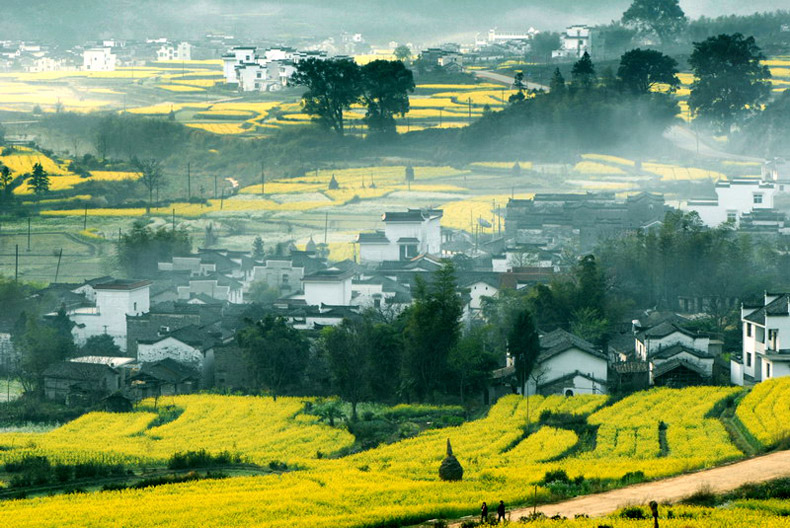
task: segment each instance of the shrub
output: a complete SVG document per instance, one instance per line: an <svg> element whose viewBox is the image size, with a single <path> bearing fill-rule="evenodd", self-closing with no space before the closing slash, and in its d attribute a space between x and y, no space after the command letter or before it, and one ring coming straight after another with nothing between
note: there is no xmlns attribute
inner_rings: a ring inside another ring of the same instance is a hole
<svg viewBox="0 0 790 528"><path fill-rule="evenodd" d="M637 506L631 506L623 509L620 513L620 517L627 519L634 520L643 520L648 518L642 508Z"/></svg>
<svg viewBox="0 0 790 528"><path fill-rule="evenodd" d="M222 466L243 463L240 454L233 454L227 451L223 451L216 454L212 454L203 449L196 451L190 451L173 454L169 460L168 465L168 469L186 469L203 467Z"/></svg>

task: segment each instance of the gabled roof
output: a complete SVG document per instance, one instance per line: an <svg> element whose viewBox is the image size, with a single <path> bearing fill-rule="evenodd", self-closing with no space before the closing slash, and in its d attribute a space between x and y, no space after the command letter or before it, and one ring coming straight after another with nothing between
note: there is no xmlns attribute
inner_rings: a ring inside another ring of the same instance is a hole
<svg viewBox="0 0 790 528"><path fill-rule="evenodd" d="M377 244L389 244L389 241L385 235L383 231L376 231L371 233L359 233L358 238L358 243Z"/></svg>
<svg viewBox="0 0 790 528"><path fill-rule="evenodd" d="M655 366L653 372L653 377L655 378L660 377L670 372L679 368L685 368L694 372L703 377L710 377L708 373L700 366L684 359L678 358L665 362Z"/></svg>
<svg viewBox="0 0 790 528"><path fill-rule="evenodd" d="M317 271L303 277L303 282L313 282L340 281L348 279L352 277L354 273L352 270L327 269Z"/></svg>
<svg viewBox="0 0 790 528"><path fill-rule="evenodd" d="M200 377L198 373L189 367L170 358L165 359L152 363L143 364L139 372L130 378L131 381L156 381L168 383L181 383L187 381L197 381Z"/></svg>
<svg viewBox="0 0 790 528"><path fill-rule="evenodd" d="M607 358L606 354L599 350L592 344L578 336L561 329L557 329L540 337L540 341L541 351L539 361L544 361L571 349L577 349L599 358L606 360Z"/></svg>
<svg viewBox="0 0 790 528"><path fill-rule="evenodd" d="M786 316L790 315L790 294L786 293L781 293L779 297L768 304L744 317L744 320L757 324L764 325L766 315L771 316Z"/></svg>
<svg viewBox="0 0 790 528"><path fill-rule="evenodd" d="M102 379L108 374L118 374L115 370L106 364L65 361L50 365L43 373L44 377L70 380L77 381L93 381Z"/></svg>
<svg viewBox="0 0 790 528"><path fill-rule="evenodd" d="M639 333L640 337L645 338L660 339L678 332L693 338L703 337L672 322L663 322L655 326L647 329Z"/></svg>
<svg viewBox="0 0 790 528"><path fill-rule="evenodd" d="M152 285L152 281L148 280L130 279L115 279L113 280L93 285L94 289L99 290L112 290L129 291Z"/></svg>
<svg viewBox="0 0 790 528"><path fill-rule="evenodd" d="M707 351L705 351L689 347L682 344L675 344L665 348L661 348L657 351L650 354L650 359L670 359L684 352L701 359L713 359L715 356Z"/></svg>

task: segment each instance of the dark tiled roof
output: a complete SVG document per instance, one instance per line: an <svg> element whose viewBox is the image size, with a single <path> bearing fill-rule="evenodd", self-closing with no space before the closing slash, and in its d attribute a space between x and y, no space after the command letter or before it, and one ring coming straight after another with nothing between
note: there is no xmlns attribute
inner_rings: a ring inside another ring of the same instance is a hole
<svg viewBox="0 0 790 528"><path fill-rule="evenodd" d="M701 359L713 359L715 356L707 351L700 350L685 346L681 344L675 344L666 348L662 348L650 355L651 359L669 359L684 352Z"/></svg>
<svg viewBox="0 0 790 528"><path fill-rule="evenodd" d="M132 290L151 285L153 283L149 280L129 279L115 279L110 281L93 285L94 289L99 290Z"/></svg>
<svg viewBox="0 0 790 528"><path fill-rule="evenodd" d="M167 358L153 363L143 364L138 374L132 376L131 380L143 379L147 378L169 383L180 383L190 380L199 380L199 375L194 370L170 358Z"/></svg>
<svg viewBox="0 0 790 528"><path fill-rule="evenodd" d="M785 316L790 315L790 310L789 306L790 302L790 294L784 293L782 294L774 294L779 296L778 298L759 309L744 317L745 320L754 323L764 325L766 315L773 316Z"/></svg>
<svg viewBox="0 0 790 528"><path fill-rule="evenodd" d="M116 371L106 364L64 361L52 365L45 370L43 376L51 378L65 379L77 381L89 381L101 379L109 373L115 373Z"/></svg>
<svg viewBox="0 0 790 528"><path fill-rule="evenodd" d="M389 241L385 235L383 231L377 231L372 233L359 233L358 238L358 242L363 243L389 243Z"/></svg>
<svg viewBox="0 0 790 528"><path fill-rule="evenodd" d="M541 349L540 360L544 361L570 349L575 348L600 358L607 359L606 354L599 350L592 344L582 338L561 329L557 329L540 337L540 343Z"/></svg>
<svg viewBox="0 0 790 528"><path fill-rule="evenodd" d="M674 323L668 322L664 322L647 329L640 333L641 336L649 338L659 339L670 335L674 333L678 332L691 337L700 337L699 335L685 329Z"/></svg>
<svg viewBox="0 0 790 528"><path fill-rule="evenodd" d="M654 379L660 377L678 368L684 367L696 373L702 377L709 377L709 375L702 367L684 359L674 359L655 366L653 372Z"/></svg>
<svg viewBox="0 0 790 528"><path fill-rule="evenodd" d="M415 237L403 237L399 239L398 239L397 243L400 244L413 244L421 242Z"/></svg>
<svg viewBox="0 0 790 528"><path fill-rule="evenodd" d="M307 282L312 281L322 281L335 280L339 281L347 279L353 276L354 272L349 270L327 269L325 270L320 270L305 276L302 280Z"/></svg>

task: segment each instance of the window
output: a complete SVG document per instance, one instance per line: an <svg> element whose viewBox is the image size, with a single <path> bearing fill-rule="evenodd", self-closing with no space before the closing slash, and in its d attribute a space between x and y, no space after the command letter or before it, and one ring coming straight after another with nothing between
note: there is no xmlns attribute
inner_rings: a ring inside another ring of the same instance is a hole
<svg viewBox="0 0 790 528"><path fill-rule="evenodd" d="M753 198L754 204L762 204L763 202L763 197L762 193L754 193Z"/></svg>
<svg viewBox="0 0 790 528"><path fill-rule="evenodd" d="M751 367L752 365L752 355L751 353L747 353L746 356L746 365L747 367Z"/></svg>
<svg viewBox="0 0 790 528"><path fill-rule="evenodd" d="M771 376L771 365L770 363L766 363L765 365L766 369L766 378L770 378Z"/></svg>
<svg viewBox="0 0 790 528"><path fill-rule="evenodd" d="M137 304L135 301L133 304L133 311L137 312Z"/></svg>
<svg viewBox="0 0 790 528"><path fill-rule="evenodd" d="M727 221L730 222L736 222L737 220L737 212L735 211L727 211Z"/></svg>
<svg viewBox="0 0 790 528"><path fill-rule="evenodd" d="M752 337L752 327L751 323L747 323L746 328L746 333L747 337Z"/></svg>
<svg viewBox="0 0 790 528"><path fill-rule="evenodd" d="M289 283L289 275L287 274L283 274L282 279L282 284L284 285L288 285Z"/></svg>

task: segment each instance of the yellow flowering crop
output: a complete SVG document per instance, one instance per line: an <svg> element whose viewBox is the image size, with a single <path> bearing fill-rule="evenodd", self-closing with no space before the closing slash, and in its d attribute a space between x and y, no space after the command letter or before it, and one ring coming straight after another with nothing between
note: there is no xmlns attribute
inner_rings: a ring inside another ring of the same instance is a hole
<svg viewBox="0 0 790 528"><path fill-rule="evenodd" d="M583 161L576 164L573 170L578 173L592 175L600 175L602 174L609 175L626 174L621 168L593 161Z"/></svg>

